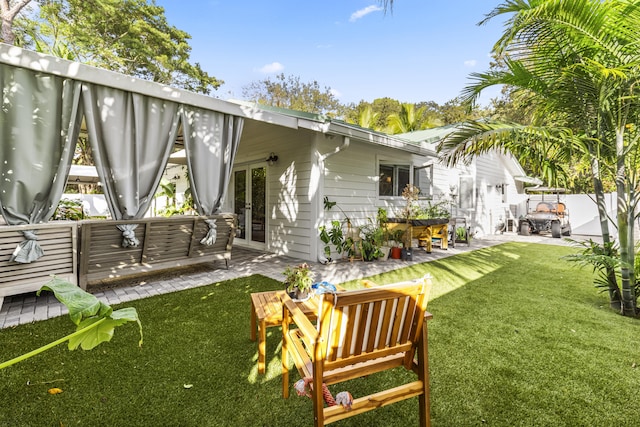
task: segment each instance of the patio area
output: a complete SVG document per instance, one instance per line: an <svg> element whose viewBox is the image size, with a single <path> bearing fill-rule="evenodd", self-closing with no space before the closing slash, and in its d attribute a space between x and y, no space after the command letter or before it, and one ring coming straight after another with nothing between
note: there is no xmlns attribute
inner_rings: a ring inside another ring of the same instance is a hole
<svg viewBox="0 0 640 427"><path fill-rule="evenodd" d="M100 299L108 304L113 305L148 297L207 285L213 283L258 274L282 281L283 277L282 273L286 266L303 262L302 260L234 246L228 270L222 262L215 263L213 268L198 266L176 272L172 272L125 280L98 287L93 293ZM371 262L353 261L355 262L342 261L326 265L311 262L316 281L327 281L331 283L342 283L346 281L370 276L414 264L432 261L465 252L499 244L508 241L567 245L563 239L554 239L549 236L519 236L513 232L500 235L490 235L474 239L471 245L459 244L446 250L434 249L430 255L420 249L414 249L412 261L392 260ZM5 298L0 314L0 329L29 323L67 314L66 308L54 298L53 294L48 292L39 297L32 293L23 294Z"/></svg>

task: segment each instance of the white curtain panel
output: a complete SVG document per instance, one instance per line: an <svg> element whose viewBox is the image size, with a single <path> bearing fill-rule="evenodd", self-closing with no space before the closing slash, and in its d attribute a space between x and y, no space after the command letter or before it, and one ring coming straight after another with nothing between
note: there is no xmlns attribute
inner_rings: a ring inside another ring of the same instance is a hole
<svg viewBox="0 0 640 427"><path fill-rule="evenodd" d="M72 80L0 63L0 85L2 89L2 105L0 110L0 207L5 221L10 225L45 223L51 218L64 191L81 124L80 83ZM37 260L44 254L37 242L37 236L34 231L24 231L26 240L20 243L11 257L12 261L27 263Z"/></svg>
<svg viewBox="0 0 640 427"><path fill-rule="evenodd" d="M237 149L241 136L244 122L242 118L218 112L183 106L182 113L182 124L184 131L184 140L192 194L197 211L202 215L211 215L219 212L229 181Z"/></svg>
<svg viewBox="0 0 640 427"><path fill-rule="evenodd" d="M98 174L103 184L106 200L113 218L118 220L141 218L149 207L168 161L176 137L179 120L179 104L103 86L83 84L83 101L89 140L93 153Z"/></svg>

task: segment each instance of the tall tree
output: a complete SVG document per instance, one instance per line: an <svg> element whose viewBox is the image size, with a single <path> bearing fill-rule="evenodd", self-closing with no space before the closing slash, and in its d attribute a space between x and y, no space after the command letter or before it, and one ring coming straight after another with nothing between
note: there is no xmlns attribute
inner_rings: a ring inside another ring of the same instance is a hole
<svg viewBox="0 0 640 427"><path fill-rule="evenodd" d="M593 184L599 211L604 247L609 247L611 237L609 232L602 179L608 168L614 174L617 193L617 222L620 247L620 263L621 291L613 274L608 287L613 307L619 304L622 314L633 316L637 315L634 267L633 226L640 182L637 175L640 153L638 126L640 119L640 100L636 88L640 80L640 53L637 48L640 38L640 3L626 0L508 0L494 9L483 22L504 15L509 16L505 31L495 48L497 54L505 57L506 70L472 75L476 82L465 90L464 99L472 104L484 88L496 85L510 85L515 93L527 96L534 102L532 124L518 124L490 121L470 123L460 131L445 139L440 148L451 164L493 149L509 150L518 155L524 155L543 172L549 183L573 160L587 156L590 160Z"/></svg>
<svg viewBox="0 0 640 427"><path fill-rule="evenodd" d="M336 117L342 115L342 106L332 91L330 87L321 88L317 81L307 82L302 82L299 76L286 76L283 72L273 77L251 83L243 88L243 95L246 99L266 105L318 114L326 114Z"/></svg>
<svg viewBox="0 0 640 427"><path fill-rule="evenodd" d="M207 94L220 86L223 82L203 71L199 64L189 62L191 48L188 42L190 35L168 23L162 7L146 0L48 0L41 3L38 18L25 18L21 24L32 38L25 40L29 47L35 47L52 54L60 54L88 64L144 79Z"/></svg>

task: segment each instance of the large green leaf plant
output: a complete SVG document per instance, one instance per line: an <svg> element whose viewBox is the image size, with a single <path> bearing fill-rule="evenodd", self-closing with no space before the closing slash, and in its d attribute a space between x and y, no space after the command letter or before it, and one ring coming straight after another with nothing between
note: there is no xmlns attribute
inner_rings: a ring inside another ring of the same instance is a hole
<svg viewBox="0 0 640 427"><path fill-rule="evenodd" d="M67 341L69 350L74 350L79 347L85 350L90 350L102 343L110 341L116 327L131 322L135 322L139 325L140 336L139 347L143 342L142 326L135 308L130 307L114 310L110 306L99 300L93 295L86 292L74 284L54 276L47 284L43 285L37 293L38 297L42 291L52 291L56 298L68 308L71 321L76 325L76 331L44 346L0 364L0 369L6 368L43 352Z"/></svg>

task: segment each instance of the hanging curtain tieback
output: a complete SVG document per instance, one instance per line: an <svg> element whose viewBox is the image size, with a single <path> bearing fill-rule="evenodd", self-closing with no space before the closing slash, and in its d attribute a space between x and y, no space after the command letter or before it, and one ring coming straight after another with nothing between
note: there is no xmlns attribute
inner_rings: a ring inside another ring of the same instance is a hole
<svg viewBox="0 0 640 427"><path fill-rule="evenodd" d="M211 246L215 243L217 236L217 227L216 220L214 219L208 219L204 221L208 224L209 229L206 236L200 241L200 243L207 246Z"/></svg>
<svg viewBox="0 0 640 427"><path fill-rule="evenodd" d="M37 241L36 230L24 230L22 233L26 240L19 243L10 258L10 261L14 261L20 263L30 263L37 260L43 256L44 252Z"/></svg>
<svg viewBox="0 0 640 427"><path fill-rule="evenodd" d="M137 247L139 244L139 240L136 238L134 230L138 227L138 224L123 224L115 226L122 232L123 240L121 245L123 248L132 247Z"/></svg>

